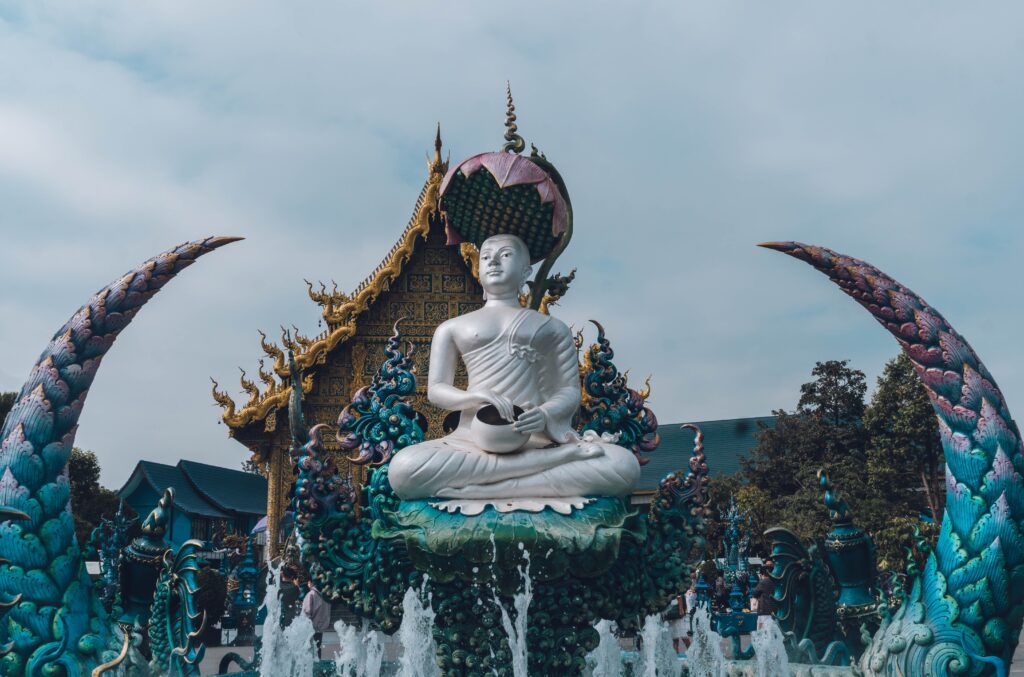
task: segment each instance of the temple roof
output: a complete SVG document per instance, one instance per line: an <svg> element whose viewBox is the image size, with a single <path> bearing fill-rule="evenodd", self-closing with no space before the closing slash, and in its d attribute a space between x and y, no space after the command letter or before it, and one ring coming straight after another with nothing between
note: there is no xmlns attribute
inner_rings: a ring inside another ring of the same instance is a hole
<svg viewBox="0 0 1024 677"><path fill-rule="evenodd" d="M266 512L267 483L264 477L251 473L190 461L181 460L175 466L149 461L140 461L126 483L118 492L119 497L127 500L144 482L159 496L169 487L174 489L173 505L188 515L219 519L231 519L239 514L263 516Z"/></svg>
<svg viewBox="0 0 1024 677"><path fill-rule="evenodd" d="M710 476L732 474L740 470L740 458L750 453L757 445L757 434L762 426L775 427L775 416L758 417L695 422L704 434L703 442ZM657 450L646 456L651 461L642 467L636 491L647 492L656 490L662 478L676 470L688 471L695 435L692 430L681 428L681 424L663 424L658 426L661 443Z"/></svg>
<svg viewBox="0 0 1024 677"><path fill-rule="evenodd" d="M324 359L325 355L355 334L357 320L400 274L412 255L417 239L425 239L431 228L430 218L437 208L440 184L448 168L448 162L441 159L441 137L438 128L433 159L428 162L428 177L418 197L411 219L399 239L384 259L364 281L350 294L339 292L335 286L330 292L322 282L317 291L311 282L306 281L309 297L320 306L327 329L312 339L282 329L281 347L266 340L266 336L261 330L261 347L273 364L270 372L264 371L264 361L260 360L259 379L267 386L262 390L242 372L240 383L251 398L241 408L213 381L212 396L223 410L222 419L231 429L237 429L264 418L279 408L286 407L291 390L285 351L292 350L299 370L306 370ZM303 382L303 392L309 392L313 385L313 375L309 374Z"/></svg>
<svg viewBox="0 0 1024 677"><path fill-rule="evenodd" d="M224 511L261 515L266 514L267 482L265 478L257 474L192 461L180 460L177 466L188 479L195 490L210 503Z"/></svg>

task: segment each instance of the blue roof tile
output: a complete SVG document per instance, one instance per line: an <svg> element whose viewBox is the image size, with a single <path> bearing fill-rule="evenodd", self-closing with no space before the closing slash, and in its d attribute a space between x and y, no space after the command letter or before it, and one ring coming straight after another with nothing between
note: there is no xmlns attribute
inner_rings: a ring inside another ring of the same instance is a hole
<svg viewBox="0 0 1024 677"><path fill-rule="evenodd" d="M162 494L167 487L174 488L174 505L187 514L226 520L230 516L210 503L196 492L178 467L150 461L140 461L133 475L118 493L123 498L127 498L133 492L139 481L147 481L157 494Z"/></svg>
<svg viewBox="0 0 1024 677"><path fill-rule="evenodd" d="M178 466L198 493L220 510L262 516L266 513L268 487L266 478L253 473L191 461L180 460Z"/></svg>

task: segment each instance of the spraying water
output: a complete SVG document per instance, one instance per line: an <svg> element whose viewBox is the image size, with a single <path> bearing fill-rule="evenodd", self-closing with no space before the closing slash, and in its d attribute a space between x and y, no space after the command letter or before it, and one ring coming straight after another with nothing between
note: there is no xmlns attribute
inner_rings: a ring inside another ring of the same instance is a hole
<svg viewBox="0 0 1024 677"><path fill-rule="evenodd" d="M279 595L281 566L270 565L268 572L268 583L263 605L266 609L266 617L263 626L261 658L259 672L260 677L305 677L312 674L315 661L313 638L314 631L311 621L300 613L287 628L281 628L281 622L283 609Z"/></svg>
<svg viewBox="0 0 1024 677"><path fill-rule="evenodd" d="M383 659L384 649L379 632L370 629L368 621L364 620L361 629L339 620L334 627L339 638L340 650L335 656L336 674L342 677L380 677Z"/></svg>
<svg viewBox="0 0 1024 677"><path fill-rule="evenodd" d="M591 672L591 677L623 677L623 665L620 645L613 631L615 624L607 620L600 620L595 627L599 635L599 644L586 658L587 664Z"/></svg>
<svg viewBox="0 0 1024 677"><path fill-rule="evenodd" d="M399 664L399 677L437 677L441 674L436 662L436 645L432 633L435 615L430 605L430 598L427 592L427 580L425 576L422 588L419 592L412 588L408 589L403 600L403 610L402 623L398 632L398 637L403 649ZM426 596L428 604L425 608L421 601L421 596Z"/></svg>
<svg viewBox="0 0 1024 677"><path fill-rule="evenodd" d="M639 664L636 674L643 677L678 677L682 668L678 660L676 651L673 647L670 624L663 622L658 614L653 614L646 617L641 635L642 639L642 647Z"/></svg>
<svg viewBox="0 0 1024 677"><path fill-rule="evenodd" d="M710 616L705 608L701 607L695 611L693 618L693 635L691 644L686 654L688 659L689 675L693 677L724 677L726 661L721 647L722 639L720 635L711 628Z"/></svg>
<svg viewBox="0 0 1024 677"><path fill-rule="evenodd" d="M784 636L777 622L772 617L763 617L762 625L751 634L751 643L755 651L757 667L757 677L771 677L790 674L788 657L784 643Z"/></svg>
<svg viewBox="0 0 1024 677"><path fill-rule="evenodd" d="M525 560L525 571L521 566L519 570L523 580L523 587L521 592L516 593L513 597L513 607L516 613L516 618L514 623L505 607L501 603L496 592L491 592L494 596L494 602L500 611L503 628L508 638L509 647L512 655L512 667L514 677L528 677L527 619L529 606L532 600L532 584L529 573L530 558L529 552L525 551L523 543L519 543L519 548L523 553ZM492 542L495 537L491 534Z"/></svg>
<svg viewBox="0 0 1024 677"><path fill-rule="evenodd" d="M270 672L265 675L261 663L261 677L285 677L305 677L312 674L316 661L315 647L313 639L314 629L311 620L303 614L299 614L285 629L283 633L285 652L281 659L270 665Z"/></svg>

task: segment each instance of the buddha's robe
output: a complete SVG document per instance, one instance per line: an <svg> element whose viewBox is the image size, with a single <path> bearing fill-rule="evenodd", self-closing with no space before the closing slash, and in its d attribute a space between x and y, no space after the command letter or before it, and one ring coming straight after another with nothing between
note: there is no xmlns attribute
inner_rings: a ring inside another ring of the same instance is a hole
<svg viewBox="0 0 1024 677"><path fill-rule="evenodd" d="M479 406L463 410L458 428L446 437L406 447L397 453L390 462L389 479L397 494L404 500L433 497L469 499L623 496L631 492L640 474L639 463L629 450L591 435L584 440L572 429L572 419L581 404L577 352L569 329L562 321L529 309L520 310L493 341L461 355L468 373L469 391L487 390L504 395L524 410L539 405L546 415L546 430L533 434L523 450L501 455L480 450L469 429Z"/></svg>

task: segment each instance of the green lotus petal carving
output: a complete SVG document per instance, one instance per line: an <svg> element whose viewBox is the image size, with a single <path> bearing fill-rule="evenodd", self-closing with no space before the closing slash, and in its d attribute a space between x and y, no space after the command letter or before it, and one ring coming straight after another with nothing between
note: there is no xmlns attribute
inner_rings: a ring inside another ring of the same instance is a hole
<svg viewBox="0 0 1024 677"><path fill-rule="evenodd" d="M445 582L456 580L497 582L501 594L513 594L521 582L519 568L527 562L523 552L529 553L530 576L537 581L555 580L567 574L587 578L601 575L617 560L622 537L630 537L642 542L646 532L646 522L621 499L605 497L596 499L569 515L562 515L549 508L537 513L518 511L503 514L490 505L480 515L468 516L444 511L432 506L430 500L404 501L397 510L386 512L384 519L374 521L372 536L381 539L404 539L409 557L418 570L425 572L434 580Z"/></svg>

